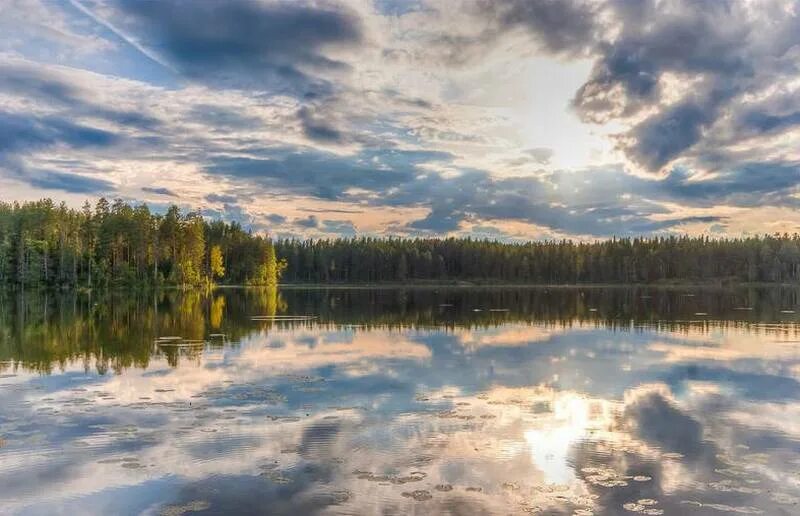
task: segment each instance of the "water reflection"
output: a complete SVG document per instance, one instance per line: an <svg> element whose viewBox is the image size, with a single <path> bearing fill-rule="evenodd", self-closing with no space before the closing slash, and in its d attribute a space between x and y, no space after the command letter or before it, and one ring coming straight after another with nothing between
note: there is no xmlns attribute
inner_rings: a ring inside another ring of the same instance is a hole
<svg viewBox="0 0 800 516"><path fill-rule="evenodd" d="M128 296L19 294L0 297L0 492L4 512L26 514L340 513L345 514L720 514L725 512L795 515L800 509L800 339L794 313L798 293L792 289L738 290L571 289L263 290L222 289L209 293L171 291Z"/></svg>

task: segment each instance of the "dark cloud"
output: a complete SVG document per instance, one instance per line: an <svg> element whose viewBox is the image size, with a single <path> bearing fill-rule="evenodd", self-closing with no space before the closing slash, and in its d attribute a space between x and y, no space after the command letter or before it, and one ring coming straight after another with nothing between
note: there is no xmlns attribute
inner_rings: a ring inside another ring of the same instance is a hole
<svg viewBox="0 0 800 516"><path fill-rule="evenodd" d="M163 187L142 187L141 190L148 193L173 197L179 197L179 195L173 191L167 188Z"/></svg>
<svg viewBox="0 0 800 516"><path fill-rule="evenodd" d="M732 120L733 136L725 147L734 147L737 135L757 136L800 125L800 98L790 93L769 91L774 84L793 80L800 72L800 61L792 50L800 44L800 2L750 4L728 0L712 1L603 0L590 2L575 0L473 0L471 9L478 32L443 33L435 38L428 51L446 63L461 65L478 61L490 48L500 48L510 34L528 33L542 51L561 56L587 56L595 61L589 78L574 95L573 106L584 121L598 123L621 119L629 128L620 135L620 146L631 161L654 174L680 158L703 159L711 152L722 154L734 151L714 145L700 146ZM746 99L767 96L759 105L743 108Z"/></svg>
<svg viewBox="0 0 800 516"><path fill-rule="evenodd" d="M439 233L454 231L459 229L461 223L465 216L463 212L459 212L446 207L434 207L426 217L412 222L408 225L410 229L429 231Z"/></svg>
<svg viewBox="0 0 800 516"><path fill-rule="evenodd" d="M657 171L700 140L702 133L714 119L716 112L706 104L689 101L675 106L651 117L636 126L629 135L630 143L626 146L628 155L649 170Z"/></svg>
<svg viewBox="0 0 800 516"><path fill-rule="evenodd" d="M574 54L583 52L594 40L596 12L593 3L577 0L507 0L503 1L487 0L478 0L479 15L494 21L497 25L496 30L500 32L517 29L529 31L544 50L555 53L565 53Z"/></svg>
<svg viewBox="0 0 800 516"><path fill-rule="evenodd" d="M82 117L102 119L125 127L151 131L157 129L161 124L158 119L138 111L120 110L91 101L91 93L67 79L43 69L38 69L31 66L13 62L0 62L0 91L20 96L28 100L37 100L65 110L71 118Z"/></svg>
<svg viewBox="0 0 800 516"><path fill-rule="evenodd" d="M118 144L121 140L116 134L103 130L79 124L54 116L39 117L7 112L0 112L0 170L4 170L9 176L39 188L64 190L68 192L83 193L110 192L116 188L112 182L103 179L42 168L33 167L27 163L26 158L39 152L58 147L76 149L103 149Z"/></svg>
<svg viewBox="0 0 800 516"><path fill-rule="evenodd" d="M345 63L327 57L324 52L330 45L353 46L362 42L361 22L357 15L343 6L325 7L290 2L268 3L244 0L221 2L193 2L177 0L158 2L142 2L135 0L121 0L117 4L124 13L123 19L133 21L130 27L144 44L160 54L182 74L194 80L230 87L272 92L301 97L316 97L329 94L334 85L326 78L328 73L340 71L348 67Z"/></svg>
<svg viewBox="0 0 800 516"><path fill-rule="evenodd" d="M119 137L113 133L97 128L77 124L58 117L38 117L6 112L0 112L0 158L9 153L30 151L58 144L66 145L74 148L95 147L105 147L118 143Z"/></svg>
<svg viewBox="0 0 800 516"><path fill-rule="evenodd" d="M663 180L638 178L615 170L591 170L580 172L556 172L538 177L516 177L496 178L484 170L462 169L459 173L443 175L422 166L434 162L450 163L452 157L441 153L397 151L365 151L354 156L344 157L329 153L273 153L271 157L253 158L219 158L209 167L207 172L255 182L264 187L327 199L378 206L405 207L427 207L430 211L425 217L411 222L404 230L411 232L446 232L458 230L466 220L515 220L543 226L552 230L584 235L628 235L664 231L689 223L709 223L723 221L718 217L665 217L668 213L658 201L668 201L702 205L708 200L725 198L738 188L744 196L748 178L758 182L768 176L741 171L737 185L728 192L723 188L705 191L706 182L693 180L677 171ZM789 183L777 183L784 174L773 172L776 199ZM319 219L309 217L294 222L307 227L319 227ZM631 195L628 199L619 196L626 192Z"/></svg>
<svg viewBox="0 0 800 516"><path fill-rule="evenodd" d="M328 199L342 199L350 188L357 188L380 192L413 181L419 172L415 166L421 163L449 159L448 153L416 151L365 151L356 158L344 157L318 151L299 152L287 151L270 151L265 158L233 158L223 157L215 158L207 170L213 174L221 174L254 180L265 186L289 188L296 192Z"/></svg>
<svg viewBox="0 0 800 516"><path fill-rule="evenodd" d="M797 200L791 195L793 190L800 181L800 163L782 162L741 163L713 178L704 180L695 180L687 169L673 168L663 181L658 182L659 191L653 192L667 198L695 205L712 206L722 203L727 203L742 206L760 206L766 204L774 206L797 206Z"/></svg>
<svg viewBox="0 0 800 516"><path fill-rule="evenodd" d="M207 126L212 130L249 129L254 129L260 127L262 123L261 119L224 106L205 104L199 104L192 107L189 115L192 120Z"/></svg>
<svg viewBox="0 0 800 516"><path fill-rule="evenodd" d="M213 194L208 194L205 198L208 202L233 204L237 201L237 197L233 195L220 194L212 193Z"/></svg>
<svg viewBox="0 0 800 516"><path fill-rule="evenodd" d="M294 224L301 227L310 229L317 228L321 225L317 217L313 215L309 215L309 216L305 218L295 219Z"/></svg>
<svg viewBox="0 0 800 516"><path fill-rule="evenodd" d="M281 224L285 223L287 219L286 217L279 214L273 214L275 213L265 216L266 220L274 224Z"/></svg>
<svg viewBox="0 0 800 516"><path fill-rule="evenodd" d="M325 120L320 116L312 111L308 106L304 106L298 112L298 117L300 120L304 134L310 139L314 141L326 143L341 143L344 139L342 132L336 128L329 122Z"/></svg>
<svg viewBox="0 0 800 516"><path fill-rule="evenodd" d="M341 236L354 236L357 232L352 222L343 220L323 220L321 228L324 232L337 234Z"/></svg>
<svg viewBox="0 0 800 516"><path fill-rule="evenodd" d="M790 92L773 95L759 102L747 103L736 113L733 119L731 128L734 138L738 138L764 134L773 134L800 125L800 92Z"/></svg>
<svg viewBox="0 0 800 516"><path fill-rule="evenodd" d="M38 171L24 176L25 181L32 186L44 189L56 190L60 190L73 193L87 193L94 194L115 191L115 185L111 182L103 179L75 174L52 171Z"/></svg>
<svg viewBox="0 0 800 516"><path fill-rule="evenodd" d="M720 120L732 111L737 122L754 133L763 133L784 125L792 125L798 122L791 112L780 115L767 115L757 112L738 114L742 97L750 93L759 93L774 83L779 76L790 77L797 73L798 61L785 51L800 43L800 20L796 14L777 5L753 11L741 3L729 1L707 2L656 2L652 0L607 0L603 10L612 21L603 35L599 36L594 46L595 63L590 78L575 95L574 105L584 120L602 123L614 119L625 119L644 111L654 112L644 120L636 123L625 133L622 147L631 160L654 172L683 156L691 156L696 144L704 140ZM683 98L666 101L663 79L669 75L683 82L692 81Z"/></svg>

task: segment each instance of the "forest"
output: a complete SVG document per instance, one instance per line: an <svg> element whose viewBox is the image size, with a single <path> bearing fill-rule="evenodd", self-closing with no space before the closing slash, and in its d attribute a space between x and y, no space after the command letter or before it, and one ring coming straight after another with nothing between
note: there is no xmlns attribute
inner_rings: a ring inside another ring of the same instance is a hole
<svg viewBox="0 0 800 516"><path fill-rule="evenodd" d="M236 222L210 221L195 212L182 213L175 205L162 214L151 212L146 204L131 205L123 201L100 199L93 207L87 202L80 211L46 199L33 202L0 204L0 284L17 286L120 287L143 285L275 285L281 283L329 284L400 283L414 282L498 284L576 284L713 282L792 283L800 281L800 236L784 234L715 240L705 236L662 236L646 238L616 238L591 242L564 240L534 241L514 243L466 238L396 238L284 239L273 242L269 237L252 233Z"/></svg>
<svg viewBox="0 0 800 516"><path fill-rule="evenodd" d="M750 282L789 283L800 281L800 236L795 234L726 239L714 239L706 237L672 236L645 238L616 238L593 242L576 242L568 240L512 243L464 238L435 238L401 239L357 238L326 240L284 240L276 242L277 255L287 263L282 279L289 283L368 283L421 281L523 284L629 283Z"/></svg>
<svg viewBox="0 0 800 516"><path fill-rule="evenodd" d="M87 201L81 210L70 209L64 204L57 205L50 199L21 203L0 203L0 284L29 287L45 286L94 288L152 285L210 285L216 282L268 286L277 284L282 266L269 239L246 231L239 224L205 220L195 212L183 213L174 205L163 214L154 213L144 204L133 206L120 200L110 202L102 197L93 208Z"/></svg>

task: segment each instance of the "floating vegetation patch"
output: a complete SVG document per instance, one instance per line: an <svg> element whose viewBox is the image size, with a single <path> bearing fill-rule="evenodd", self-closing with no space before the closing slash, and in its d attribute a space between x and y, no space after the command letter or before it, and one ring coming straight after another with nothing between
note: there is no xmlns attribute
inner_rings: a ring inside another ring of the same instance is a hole
<svg viewBox="0 0 800 516"><path fill-rule="evenodd" d="M377 475L368 471L356 470L352 472L359 479L366 480L372 482L385 482L398 485L421 481L425 479L427 475L425 472L417 471L413 471L406 475L399 476L393 475Z"/></svg>
<svg viewBox="0 0 800 516"><path fill-rule="evenodd" d="M755 507L747 506L732 506L724 504L712 503L704 503L697 501L689 500L685 500L680 503L690 506L701 508L706 508L716 510L722 512L745 514L763 514L764 511Z"/></svg>
<svg viewBox="0 0 800 516"><path fill-rule="evenodd" d="M432 494L426 490L415 490L410 492L403 492L402 495L404 497L410 498L416 501L425 501L429 500L433 498Z"/></svg>
<svg viewBox="0 0 800 516"><path fill-rule="evenodd" d="M628 511L653 516L658 516L664 514L664 510L653 506L658 504L657 500L646 498L644 499L640 499L635 502L630 502L623 504L623 508Z"/></svg>
<svg viewBox="0 0 800 516"><path fill-rule="evenodd" d="M280 471L274 470L266 470L260 474L260 476L267 479L276 484L280 484L282 485L291 483L292 479L283 475Z"/></svg>
<svg viewBox="0 0 800 516"><path fill-rule="evenodd" d="M453 490L453 486L450 484L439 484L435 486L435 490L442 492L449 492Z"/></svg>
<svg viewBox="0 0 800 516"><path fill-rule="evenodd" d="M611 488L616 487L623 487L628 485L627 481L633 478L632 476L623 475L610 468L604 467L585 467L580 470L586 474L585 480L594 485Z"/></svg>
<svg viewBox="0 0 800 516"><path fill-rule="evenodd" d="M172 505L166 506L159 511L160 516L181 516L190 512L195 512L204 511L210 508L209 502L197 500L181 505Z"/></svg>
<svg viewBox="0 0 800 516"><path fill-rule="evenodd" d="M350 490L344 489L339 490L335 490L330 492L324 493L320 495L321 500L324 505L341 505L346 503L353 498L353 494Z"/></svg>

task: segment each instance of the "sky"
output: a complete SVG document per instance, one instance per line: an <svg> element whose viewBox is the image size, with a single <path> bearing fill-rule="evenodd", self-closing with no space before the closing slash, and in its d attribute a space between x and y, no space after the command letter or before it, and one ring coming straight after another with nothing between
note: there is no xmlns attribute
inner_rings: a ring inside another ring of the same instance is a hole
<svg viewBox="0 0 800 516"><path fill-rule="evenodd" d="M278 1L0 0L0 201L19 201L50 197L76 207L102 196L146 203L156 211L173 204L279 237L315 238L345 236L468 236L512 241L563 238L590 240L615 236L684 234L726 236L800 231L800 0L418 0Z"/></svg>

